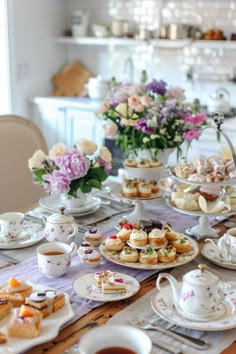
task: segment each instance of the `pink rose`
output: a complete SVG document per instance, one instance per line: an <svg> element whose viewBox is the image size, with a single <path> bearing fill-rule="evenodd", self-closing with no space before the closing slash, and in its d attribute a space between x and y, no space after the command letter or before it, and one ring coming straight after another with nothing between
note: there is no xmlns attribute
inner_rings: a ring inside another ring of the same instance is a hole
<svg viewBox="0 0 236 354"><path fill-rule="evenodd" d="M185 116L185 121L193 124L196 125L203 122L206 118L206 114L204 113L200 113L194 116L190 115L186 117Z"/></svg>
<svg viewBox="0 0 236 354"><path fill-rule="evenodd" d="M113 138L116 134L118 129L117 126L117 125L112 122L107 124L106 123L104 130L104 134L107 138L107 136L112 136Z"/></svg>
<svg viewBox="0 0 236 354"><path fill-rule="evenodd" d="M143 112L144 108L145 107L141 104L140 104L136 106L135 109L136 112Z"/></svg>
<svg viewBox="0 0 236 354"><path fill-rule="evenodd" d="M103 101L98 111L100 113L104 113L109 109L109 105L108 102L104 101L104 103Z"/></svg>
<svg viewBox="0 0 236 354"><path fill-rule="evenodd" d="M134 96L130 96L128 99L128 105L132 108L136 108L140 103L140 97L136 95L132 95Z"/></svg>
<svg viewBox="0 0 236 354"><path fill-rule="evenodd" d="M141 98L140 96L140 101L142 105L146 107L151 105L152 101L152 99L148 96L142 96Z"/></svg>

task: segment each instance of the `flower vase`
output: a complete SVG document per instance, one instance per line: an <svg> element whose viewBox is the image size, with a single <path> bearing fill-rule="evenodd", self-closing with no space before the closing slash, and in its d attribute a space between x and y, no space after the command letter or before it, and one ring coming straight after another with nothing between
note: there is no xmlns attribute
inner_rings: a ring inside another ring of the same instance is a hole
<svg viewBox="0 0 236 354"><path fill-rule="evenodd" d="M87 198L87 193L84 193L79 190L77 191L77 195L76 197L69 195L66 193L61 193L60 196L60 200L61 206L63 206L67 209L79 208L85 205Z"/></svg>

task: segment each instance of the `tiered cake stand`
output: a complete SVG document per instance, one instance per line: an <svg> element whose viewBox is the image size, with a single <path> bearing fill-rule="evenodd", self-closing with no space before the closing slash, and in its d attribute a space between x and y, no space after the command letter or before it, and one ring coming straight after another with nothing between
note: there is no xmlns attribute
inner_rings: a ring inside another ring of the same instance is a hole
<svg viewBox="0 0 236 354"><path fill-rule="evenodd" d="M175 210L182 213L194 216L199 216L199 224L193 227L189 227L186 231L186 233L194 236L198 238L207 237L218 237L217 230L213 229L210 225L209 221L209 217L223 216L228 217L236 213L236 209L228 212L224 212L216 214L211 213L207 214L202 211L189 211L177 208L171 203L170 199L166 199L167 204ZM211 185L224 187L225 186L229 186L236 185L236 179L231 179L219 182L201 182L193 183L190 181L177 177L175 173L173 168L166 166L169 171L170 176L182 183L192 185L203 186L207 186ZM227 142L232 153L232 158L236 167L236 156L234 148L230 140L226 134L222 131L221 126L224 121L224 117L222 113L217 112L214 116L214 121L216 124L217 128L214 128L218 134L223 136ZM209 128L203 128L204 130Z"/></svg>

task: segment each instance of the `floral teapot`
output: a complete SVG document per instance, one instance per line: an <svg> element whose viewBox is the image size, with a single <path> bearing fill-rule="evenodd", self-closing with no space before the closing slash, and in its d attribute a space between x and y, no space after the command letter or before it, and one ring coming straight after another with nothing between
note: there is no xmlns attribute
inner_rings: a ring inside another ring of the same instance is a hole
<svg viewBox="0 0 236 354"><path fill-rule="evenodd" d="M208 105L207 105L209 114L210 113L214 113L217 111L221 112L225 114L229 113L231 109L230 99L230 95L227 89L223 88L220 88L211 94L208 100Z"/></svg>
<svg viewBox="0 0 236 354"><path fill-rule="evenodd" d="M190 320L203 321L213 320L222 316L225 312L225 308L222 303L224 299L223 290L220 285L221 284L219 278L214 274L207 270L205 264L199 264L197 269L191 271L185 274L182 279L182 283L180 283L171 275L167 273L161 273L157 279L156 284L159 291L175 305L177 312L180 312L182 316ZM171 290L166 292L160 281L164 278L169 281Z"/></svg>
<svg viewBox="0 0 236 354"><path fill-rule="evenodd" d="M61 206L60 211L60 213L56 213L51 215L47 218L45 229L45 238L49 241L53 241L63 242L69 244L74 240L74 236L78 231L78 226L75 221L75 220L72 216L65 214L64 213L65 208Z"/></svg>
<svg viewBox="0 0 236 354"><path fill-rule="evenodd" d="M205 242L211 242L213 248L215 253L215 256L220 260L221 260L232 263L236 263L236 228L231 228L227 230L227 231L218 241L216 245L212 239L206 239Z"/></svg>

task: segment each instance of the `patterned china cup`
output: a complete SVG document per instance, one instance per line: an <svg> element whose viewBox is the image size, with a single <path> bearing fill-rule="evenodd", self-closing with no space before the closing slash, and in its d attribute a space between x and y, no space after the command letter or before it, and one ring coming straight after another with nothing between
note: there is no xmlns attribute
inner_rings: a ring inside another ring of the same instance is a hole
<svg viewBox="0 0 236 354"><path fill-rule="evenodd" d="M16 240L19 236L21 233L23 229L24 218L24 214L19 212L6 212L8 213L1 214L0 217L0 232L7 238L11 240Z"/></svg>
<svg viewBox="0 0 236 354"><path fill-rule="evenodd" d="M161 273L157 279L156 285L159 291L175 305L176 311L180 313L184 317L191 320L200 321L205 321L214 320L224 315L226 311L226 309L223 303L224 297L222 286L222 283L216 275L206 270L206 266L199 263L198 268L185 274L182 279L182 284L178 282L173 276L167 273ZM164 290L161 281L164 278L170 282L170 289L169 294Z"/></svg>
<svg viewBox="0 0 236 354"><path fill-rule="evenodd" d="M47 276L52 277L59 277L64 275L67 271L71 264L71 258L76 254L77 248L76 244L73 241L70 245L60 242L49 242L39 246L36 250L37 251L38 265L41 272Z"/></svg>
<svg viewBox="0 0 236 354"><path fill-rule="evenodd" d="M217 257L220 259L222 259L227 262L236 263L236 227L227 230L227 231L218 241L216 245L213 240L209 239L206 239L205 242L211 242Z"/></svg>
<svg viewBox="0 0 236 354"><path fill-rule="evenodd" d="M64 212L65 208L60 208L60 213L56 213L51 215L47 218L45 230L45 237L48 241L63 242L67 244L70 244L74 239L75 234L78 232L78 226L75 221L75 220L72 216L64 214Z"/></svg>

